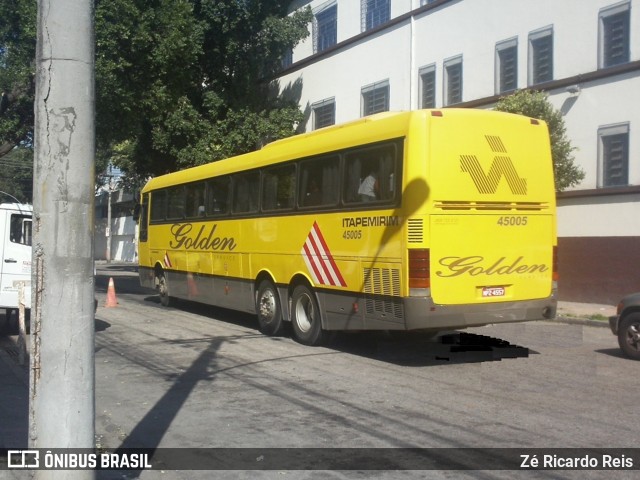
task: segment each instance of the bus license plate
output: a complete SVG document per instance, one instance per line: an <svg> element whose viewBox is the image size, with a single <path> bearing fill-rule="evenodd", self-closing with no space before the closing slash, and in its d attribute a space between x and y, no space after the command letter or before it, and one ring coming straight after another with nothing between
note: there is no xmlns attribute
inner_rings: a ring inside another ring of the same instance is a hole
<svg viewBox="0 0 640 480"><path fill-rule="evenodd" d="M501 297L506 295L505 287L483 287L482 292L482 296L485 297Z"/></svg>

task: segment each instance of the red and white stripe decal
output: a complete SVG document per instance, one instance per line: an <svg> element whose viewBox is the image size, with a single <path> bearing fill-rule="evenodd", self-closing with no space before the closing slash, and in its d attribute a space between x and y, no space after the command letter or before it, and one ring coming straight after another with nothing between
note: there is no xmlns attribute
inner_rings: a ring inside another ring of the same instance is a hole
<svg viewBox="0 0 640 480"><path fill-rule="evenodd" d="M167 252L166 254L165 252L164 259L164 263L165 267L170 268L172 268L172 265Z"/></svg>
<svg viewBox="0 0 640 480"><path fill-rule="evenodd" d="M302 256L313 279L316 284L346 287L346 283L339 270L334 260L318 225L315 221L301 251Z"/></svg>

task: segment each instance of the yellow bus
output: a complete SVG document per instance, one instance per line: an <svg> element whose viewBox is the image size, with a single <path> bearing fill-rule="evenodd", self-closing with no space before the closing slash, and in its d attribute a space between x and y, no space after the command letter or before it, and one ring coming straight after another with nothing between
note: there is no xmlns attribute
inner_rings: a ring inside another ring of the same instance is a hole
<svg viewBox="0 0 640 480"><path fill-rule="evenodd" d="M185 299L257 314L260 330L269 335L279 335L288 321L298 342L310 345L322 344L331 330L425 330L434 332L489 324L554 318L556 310L556 213L553 171L547 126L543 121L499 112L465 109L443 109L379 114L271 143L258 151L151 179L142 191L139 242L139 268L141 285L158 289L163 306L175 299Z"/></svg>

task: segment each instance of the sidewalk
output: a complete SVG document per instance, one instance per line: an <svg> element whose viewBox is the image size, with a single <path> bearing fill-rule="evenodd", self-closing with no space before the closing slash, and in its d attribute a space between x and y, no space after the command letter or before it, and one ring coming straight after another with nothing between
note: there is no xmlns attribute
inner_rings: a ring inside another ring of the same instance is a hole
<svg viewBox="0 0 640 480"><path fill-rule="evenodd" d="M593 304L573 302L558 301L557 316L556 320L561 322L585 324L587 325L609 327L608 318L616 314L616 305Z"/></svg>

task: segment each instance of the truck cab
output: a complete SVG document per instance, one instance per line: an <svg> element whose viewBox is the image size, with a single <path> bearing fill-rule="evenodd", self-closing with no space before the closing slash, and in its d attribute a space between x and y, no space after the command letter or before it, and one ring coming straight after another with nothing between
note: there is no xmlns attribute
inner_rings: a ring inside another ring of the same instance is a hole
<svg viewBox="0 0 640 480"><path fill-rule="evenodd" d="M32 244L32 206L15 203L1 203L0 208L0 309L5 309L8 317L12 311L19 309L19 293L22 286L24 294L24 305L29 310L31 306L31 289L30 284L31 280Z"/></svg>

